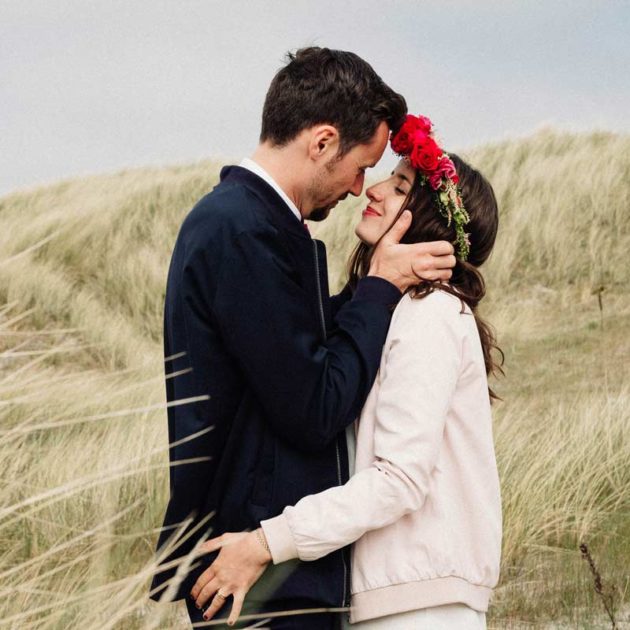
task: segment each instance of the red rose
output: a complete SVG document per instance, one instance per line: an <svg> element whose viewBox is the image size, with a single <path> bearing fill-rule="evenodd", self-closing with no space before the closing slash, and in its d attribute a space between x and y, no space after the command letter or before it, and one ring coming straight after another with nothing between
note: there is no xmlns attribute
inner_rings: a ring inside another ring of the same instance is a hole
<svg viewBox="0 0 630 630"><path fill-rule="evenodd" d="M421 147L425 145L428 141L433 141L431 137L427 133L420 129L416 129L412 135L411 139L412 143L412 149L415 147Z"/></svg>
<svg viewBox="0 0 630 630"><path fill-rule="evenodd" d="M409 153L413 145L411 138L411 132L403 126L396 135L392 137L391 141L391 145L392 149L395 153L405 155Z"/></svg>
<svg viewBox="0 0 630 630"><path fill-rule="evenodd" d="M430 133L433 125L430 119L424 116L417 116L417 124L418 128L424 131L428 134Z"/></svg>
<svg viewBox="0 0 630 630"><path fill-rule="evenodd" d="M411 164L416 168L430 175L437 167L441 156L443 152L432 138L426 136L423 142L414 146L410 156Z"/></svg>
<svg viewBox="0 0 630 630"><path fill-rule="evenodd" d="M422 115L418 117L411 115L407 115L405 122L400 129L397 134L393 135L391 141L391 146L394 152L405 155L410 154L415 144L429 134L431 130L432 124L430 120ZM417 134L421 134L420 138Z"/></svg>

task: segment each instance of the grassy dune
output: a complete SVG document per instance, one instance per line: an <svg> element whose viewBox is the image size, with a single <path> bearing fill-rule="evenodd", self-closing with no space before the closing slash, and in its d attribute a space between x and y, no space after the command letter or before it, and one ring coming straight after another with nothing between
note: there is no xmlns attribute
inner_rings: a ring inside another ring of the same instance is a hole
<svg viewBox="0 0 630 630"><path fill-rule="evenodd" d="M0 460L0 628L182 628L181 607L148 604L146 590L154 543L167 497L167 448L161 344L161 315L166 269L178 226L190 207L217 182L219 164L206 162L180 168L142 169L73 181L10 195L0 200ZM495 437L502 482L505 527L502 577L491 612L491 625L498 628L547 627L561 619L571 627L606 627L602 604L577 545L586 542L619 609L630 601L630 465L628 355L630 347L630 295L626 280L630 242L630 138L610 134L568 135L549 132L481 148L465 155L492 180L501 205L501 228L496 249L486 269L489 292L484 312L497 328L506 357L506 377L494 385L505 401L495 406ZM334 211L334 216L312 230L328 244L332 286L340 287L361 200L347 200Z"/></svg>

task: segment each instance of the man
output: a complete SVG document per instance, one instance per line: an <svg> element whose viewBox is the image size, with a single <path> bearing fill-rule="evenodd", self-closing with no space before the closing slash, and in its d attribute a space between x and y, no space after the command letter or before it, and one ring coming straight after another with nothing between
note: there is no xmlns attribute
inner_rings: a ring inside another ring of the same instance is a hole
<svg viewBox="0 0 630 630"><path fill-rule="evenodd" d="M378 163L392 130L397 130L407 113L404 99L387 87L370 66L353 53L308 47L295 53L273 79L265 100L260 143L251 160L221 170L221 183L195 206L182 224L169 269L165 307L165 353L174 376L167 379L167 401L198 400L169 408L170 472L171 494L159 543L164 564L152 583L152 598L187 598L194 582L214 558L208 556L188 570L196 542L210 534L251 529L304 496L347 481L348 457L344 430L358 414L374 382L393 307L419 274L428 279L448 279L455 261L449 243L397 244L410 220L407 212L375 250L369 273L354 290L329 299L324 246L310 237L302 220L325 218L340 199L361 193L366 169ZM341 550L313 563L271 568L249 594L250 611L272 611L347 606L348 550ZM266 628L335 628L339 619L330 613L277 619ZM191 622L202 621L201 613L187 600ZM174 542L168 539L182 522L188 526Z"/></svg>

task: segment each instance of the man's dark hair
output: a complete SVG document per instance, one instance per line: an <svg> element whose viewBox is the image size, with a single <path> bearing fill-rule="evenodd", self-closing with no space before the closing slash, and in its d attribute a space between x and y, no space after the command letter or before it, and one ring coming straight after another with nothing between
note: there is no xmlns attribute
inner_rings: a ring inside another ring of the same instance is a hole
<svg viewBox="0 0 630 630"><path fill-rule="evenodd" d="M266 95L263 111L260 142L268 141L277 146L283 146L292 140L303 130L319 124L330 124L336 127L340 135L340 155L345 154L356 145L367 143L372 137L381 121L385 121L393 132L397 132L404 121L407 110L405 99L385 84L370 65L354 53L317 47L307 47L287 54L288 62L275 76Z"/></svg>

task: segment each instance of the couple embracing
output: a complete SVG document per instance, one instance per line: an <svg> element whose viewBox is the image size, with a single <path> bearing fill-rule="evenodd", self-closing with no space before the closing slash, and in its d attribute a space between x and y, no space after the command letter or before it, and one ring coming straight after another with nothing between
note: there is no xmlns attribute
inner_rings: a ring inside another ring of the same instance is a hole
<svg viewBox="0 0 630 630"><path fill-rule="evenodd" d="M479 268L492 251L499 215L491 186L475 168L438 146L428 117L408 115L404 98L390 89L366 62L353 53L313 47L296 51L273 79L264 104L260 142L252 157L221 171L221 182L187 215L177 239L168 274L164 330L168 402L193 401L168 407L171 496L157 550L161 564L151 586L153 599L185 599L193 626L288 629L485 629L485 611L499 572L501 521L499 485L493 446L488 375L498 368L492 355L496 346L491 330L475 311L486 290ZM401 158L390 177L366 189L367 203L355 230L359 241L349 263L349 281L340 294L329 296L324 245L310 236L303 219L323 220L341 198L362 194L366 169L376 165L388 144Z"/></svg>

